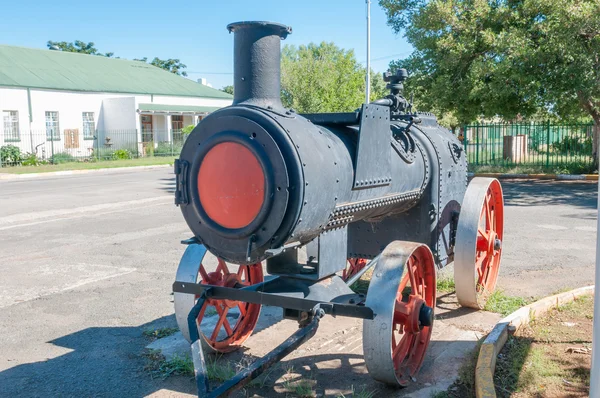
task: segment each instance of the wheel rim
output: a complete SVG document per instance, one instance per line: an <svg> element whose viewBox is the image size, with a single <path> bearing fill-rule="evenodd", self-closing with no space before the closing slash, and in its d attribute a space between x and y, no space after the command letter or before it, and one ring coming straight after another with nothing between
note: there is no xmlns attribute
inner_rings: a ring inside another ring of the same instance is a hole
<svg viewBox="0 0 600 398"><path fill-rule="evenodd" d="M348 258L346 267L343 271L342 275L342 279L345 281L355 275L367 265L367 260L362 258Z"/></svg>
<svg viewBox="0 0 600 398"><path fill-rule="evenodd" d="M212 307L216 312L217 321L211 333L201 333L206 342L215 350L219 352L229 352L238 348L251 334L257 322L260 311L260 305L225 299L216 299L208 298L197 319L197 323L199 327L207 311ZM199 272L199 283L225 287L247 286L258 283L263 281L262 264L240 265L236 272L231 272L227 264L222 259L218 259L217 269L213 272L208 273L201 262ZM234 314L235 321L230 323L227 314Z"/></svg>
<svg viewBox="0 0 600 398"><path fill-rule="evenodd" d="M197 319L197 323L203 347L210 352L230 352L237 349L250 336L256 325L260 312L260 305L240 302L233 300L222 299L220 300L209 298ZM188 246L181 260L177 273L176 280L182 282L199 283L225 287L246 286L264 281L261 263L240 266L235 270L222 259L216 259L217 265L214 272L208 272L205 266L207 250L203 245L194 244ZM197 300L198 296L182 293L174 293L175 313L178 325L185 338L190 341L187 317ZM204 325L200 326L204 320Z"/></svg>
<svg viewBox="0 0 600 398"><path fill-rule="evenodd" d="M455 282L458 301L461 305L476 308L483 308L488 297L495 289L499 272L502 251L503 233L503 198L501 185L498 180L486 178L475 178L468 187L460 214L457 231L455 253Z"/></svg>
<svg viewBox="0 0 600 398"><path fill-rule="evenodd" d="M495 288L499 271L503 237L503 202L499 182L495 181L489 186L485 196L478 225L475 263L476 265L477 279L476 288L479 293L492 292Z"/></svg>
<svg viewBox="0 0 600 398"><path fill-rule="evenodd" d="M423 304L431 308L435 308L435 273L433 261L428 260L427 251L419 249L406 262L406 271L398 290L394 311L392 342L392 352L395 368L400 385L406 385L419 370L423 362L430 339L432 330L431 326L420 327L419 317L421 308ZM407 288L411 289L407 292Z"/></svg>
<svg viewBox="0 0 600 398"><path fill-rule="evenodd" d="M436 294L435 267L433 256L427 246L410 242L393 242L384 251L376 266L367 297L366 306L370 307L377 315L375 320L365 320L363 326L363 343L366 364L370 375L375 379L391 385L407 386L417 373L422 365L431 336Z"/></svg>

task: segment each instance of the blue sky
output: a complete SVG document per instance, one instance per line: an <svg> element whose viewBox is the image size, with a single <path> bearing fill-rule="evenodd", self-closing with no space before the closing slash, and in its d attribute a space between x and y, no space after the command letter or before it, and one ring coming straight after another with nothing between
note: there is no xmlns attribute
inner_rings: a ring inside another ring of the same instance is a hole
<svg viewBox="0 0 600 398"><path fill-rule="evenodd" d="M0 27L0 43L5 44L46 49L46 41L92 41L100 52L114 52L116 56L129 59L145 57L178 58L187 65L188 77L194 80L204 76L217 89L231 83L233 40L225 28L228 23L243 20L269 20L293 26L293 34L284 42L297 45L312 42L331 41L346 49L354 49L358 60L366 61L366 16L365 0L307 0L301 1L249 0L193 1L187 2L111 0L92 2L58 0L16 1L2 0L4 13ZM377 0L372 0L371 43L372 68L379 73L385 71L390 60L407 57L412 48L403 37L394 34L386 22L386 17Z"/></svg>

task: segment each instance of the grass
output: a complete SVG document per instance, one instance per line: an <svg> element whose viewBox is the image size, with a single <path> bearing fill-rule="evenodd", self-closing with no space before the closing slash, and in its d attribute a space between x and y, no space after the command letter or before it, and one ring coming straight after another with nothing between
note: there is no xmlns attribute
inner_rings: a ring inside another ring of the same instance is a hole
<svg viewBox="0 0 600 398"><path fill-rule="evenodd" d="M161 354L159 350L147 350L144 355L147 359L147 363L144 369L150 372L153 378L158 378L165 379L171 376L194 376L194 369L193 362L190 356L174 356L172 359L168 360ZM207 373L209 380L221 382L231 379L236 373L235 369L231 362L227 361L220 361L221 357L210 356L205 357Z"/></svg>
<svg viewBox="0 0 600 398"><path fill-rule="evenodd" d="M589 392L591 356L587 354L568 352L567 347L591 349L592 319L593 309L592 296L583 296L572 302L552 310L531 322L529 326L522 329L514 336L510 336L498 359L494 380L499 397L553 396L585 397Z"/></svg>
<svg viewBox="0 0 600 398"><path fill-rule="evenodd" d="M357 398L372 398L376 397L377 391L373 390L374 391L368 391L364 385L360 391L355 390L354 384L353 386L352 384L350 395L348 395L348 397ZM347 398L345 394L341 394L336 397L337 398Z"/></svg>
<svg viewBox="0 0 600 398"><path fill-rule="evenodd" d="M147 359L147 363L144 369L150 372L151 376L154 378L158 378L165 379L170 376L175 375L182 375L187 376L194 375L194 367L191 358L175 356L170 360L167 361L164 356L160 352L160 350L148 350L145 354Z"/></svg>
<svg viewBox="0 0 600 398"><path fill-rule="evenodd" d="M469 171L477 173L492 173L515 174L586 174L599 173L591 164L587 163L574 162L559 166L551 166L548 168L538 165L479 165L469 164Z"/></svg>
<svg viewBox="0 0 600 398"><path fill-rule="evenodd" d="M508 296L500 289L498 289L489 296L484 308L484 310L491 312L499 313L504 316L508 315L531 302L525 298L512 296Z"/></svg>
<svg viewBox="0 0 600 398"><path fill-rule="evenodd" d="M440 293L449 293L455 291L455 284L453 276L449 275L444 275L437 279L437 292Z"/></svg>
<svg viewBox="0 0 600 398"><path fill-rule="evenodd" d="M294 367L288 368L284 377L283 386L287 392L296 396L300 398L310 398L315 396L315 393L313 391L313 387L314 381L301 378L294 378Z"/></svg>
<svg viewBox="0 0 600 398"><path fill-rule="evenodd" d="M36 166L22 166L6 167L0 168L0 173L17 174L40 173L74 170L100 169L107 168L129 167L173 164L175 157L169 157L148 157L135 159L115 160L92 162L72 162L56 164L51 164Z"/></svg>
<svg viewBox="0 0 600 398"><path fill-rule="evenodd" d="M176 328L172 328L166 327L165 328L161 328L153 330L145 330L143 333L144 336L154 339L158 339L166 337L172 335L178 331L180 329Z"/></svg>

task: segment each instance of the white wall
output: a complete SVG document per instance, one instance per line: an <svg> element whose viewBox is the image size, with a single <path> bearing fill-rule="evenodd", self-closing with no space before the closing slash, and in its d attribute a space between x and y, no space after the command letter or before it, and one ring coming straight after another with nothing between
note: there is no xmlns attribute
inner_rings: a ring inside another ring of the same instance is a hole
<svg viewBox="0 0 600 398"><path fill-rule="evenodd" d="M131 97L131 95L124 95L105 93L70 92L51 90L37 90L31 89L31 103L33 120L31 127L35 146L46 140L46 132L45 111L58 111L61 140L46 142L45 146L47 156L52 153L67 152L73 156L81 157L90 156L96 142L92 139L83 139L83 112L93 112L96 129L107 121L103 117L103 100L117 97ZM69 129L79 129L79 143L77 148L65 148L64 132Z"/></svg>
<svg viewBox="0 0 600 398"><path fill-rule="evenodd" d="M167 96L163 96L153 95L153 103L159 104L172 105L189 105L200 106L223 107L228 106L232 104L232 100L210 99L206 98L186 97ZM138 103L144 103L142 100Z"/></svg>
<svg viewBox="0 0 600 398"><path fill-rule="evenodd" d="M225 100L189 97L160 96L125 94L72 92L53 90L30 89L32 122L30 126L27 89L0 87L0 110L15 110L19 112L20 142L10 143L20 147L23 152L33 152L38 145L36 152L41 157L43 148L47 159L53 153L67 152L75 157L85 157L90 155L94 146L104 147L105 143L106 131L111 131L111 141L115 144L137 145L141 140L140 116L136 111L140 103L152 103L170 105L184 105L222 107L231 105L232 100ZM58 111L61 140L48 141L46 137L45 111ZM93 112L96 129L99 133L98 141L83 138L83 112ZM79 137L78 142L70 148L65 148L64 131L78 129ZM154 130L171 130L166 116L154 115ZM0 146L5 145L2 120L0 118ZM117 133L116 131L138 131L135 139L126 132ZM191 122L191 116L184 116L184 126ZM164 141L168 137L159 137Z"/></svg>
<svg viewBox="0 0 600 398"><path fill-rule="evenodd" d="M31 141L28 133L29 129L29 114L26 89L12 88L4 88L0 87L0 146L8 144L19 146L22 151L31 152ZM6 111L18 111L20 135L20 142L4 142L4 125L2 117L2 111Z"/></svg>
<svg viewBox="0 0 600 398"><path fill-rule="evenodd" d="M128 149L132 151L137 151L137 144L140 140L139 135L137 115L135 108L135 96L128 97L108 98L103 99L100 113L99 122L97 126L98 134L98 142L95 144L100 148L105 148ZM111 138L107 143L106 137Z"/></svg>

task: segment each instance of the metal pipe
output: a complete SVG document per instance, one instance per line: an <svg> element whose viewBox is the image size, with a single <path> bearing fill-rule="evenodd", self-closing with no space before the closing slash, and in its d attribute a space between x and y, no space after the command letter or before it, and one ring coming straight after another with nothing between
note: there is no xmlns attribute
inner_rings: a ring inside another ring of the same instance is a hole
<svg viewBox="0 0 600 398"><path fill-rule="evenodd" d="M281 56L280 41L286 38L292 31L291 27L276 23L252 21L254 22L240 22L229 24L226 29L234 33L234 97L233 104L245 103L267 108L269 107L282 108L280 96L280 60Z"/></svg>
<svg viewBox="0 0 600 398"><path fill-rule="evenodd" d="M359 280L364 273L375 265L379 259L381 255L382 254L380 254L375 257L362 269L349 279L346 282L346 286L350 286L356 282L358 280Z"/></svg>

